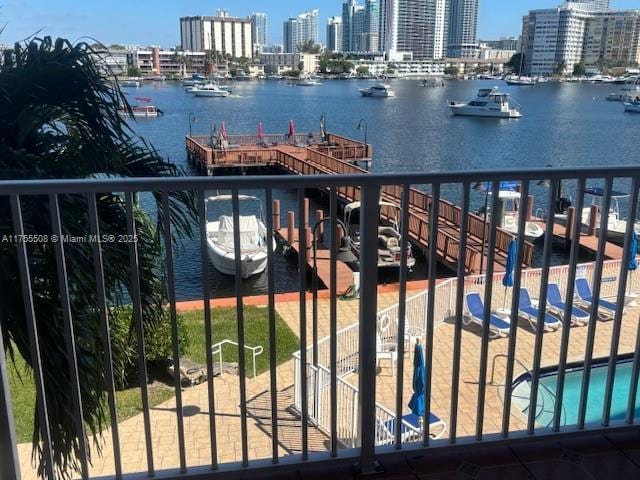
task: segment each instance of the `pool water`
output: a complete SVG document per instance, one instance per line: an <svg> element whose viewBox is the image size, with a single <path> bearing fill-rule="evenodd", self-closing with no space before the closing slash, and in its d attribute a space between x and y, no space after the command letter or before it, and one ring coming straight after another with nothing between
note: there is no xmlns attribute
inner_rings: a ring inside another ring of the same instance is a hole
<svg viewBox="0 0 640 480"><path fill-rule="evenodd" d="M602 418L608 368L606 361L594 364L591 369L585 419L586 424L600 423ZM566 370L562 407L561 425L574 425L578 423L578 415L583 378L584 366ZM626 415L632 376L633 364L631 358L617 362L611 406L610 420L624 420ZM540 376L538 398L536 404L536 424L541 427L548 427L552 425L557 386L557 370L544 373ZM526 375L515 381L512 396L513 405L527 415L529 414L529 405L531 386L530 376ZM636 396L635 417L640 416L640 385L639 383Z"/></svg>

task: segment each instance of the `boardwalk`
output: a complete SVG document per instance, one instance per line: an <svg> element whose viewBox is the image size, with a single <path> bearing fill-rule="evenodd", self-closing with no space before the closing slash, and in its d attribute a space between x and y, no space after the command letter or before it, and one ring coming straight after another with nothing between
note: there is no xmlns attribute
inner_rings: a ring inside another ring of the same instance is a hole
<svg viewBox="0 0 640 480"><path fill-rule="evenodd" d="M599 240L598 236L588 234L583 227L579 239L580 247L585 250L593 254L597 252ZM620 246L610 242L606 242L604 252L605 258L619 260L623 258L623 248ZM553 231L553 237L561 239L566 239L567 231L566 226L554 222ZM536 223L544 229L546 229L546 223L542 221L536 221Z"/></svg>
<svg viewBox="0 0 640 480"><path fill-rule="evenodd" d="M362 162L369 163L371 155L371 146L333 134L326 134L326 141L320 141L320 134L306 134L289 139L284 135L265 135L261 140L257 136L247 135L228 136L223 145L218 141L212 144L211 137L187 137L186 144L189 159L203 171L211 173L220 168L246 168L262 166L275 166L289 174L304 175L345 174L368 174L367 170L357 165ZM438 221L436 249L439 262L455 270L460 253L460 248L462 208L442 198L438 205ZM431 206L431 195L412 187L409 196L410 207L409 234L411 241L425 252L428 248L429 230L429 213ZM464 255L466 273L478 273L481 265L486 265L486 244L488 225L482 217L469 213L467 233L467 247ZM501 229L496 230L495 267L497 271L504 270L509 243L515 236ZM356 185L337 188L337 196L344 204L360 200L360 189ZM389 185L381 189L381 199L400 205L403 186ZM524 257L525 268L531 264L533 245L525 242Z"/></svg>

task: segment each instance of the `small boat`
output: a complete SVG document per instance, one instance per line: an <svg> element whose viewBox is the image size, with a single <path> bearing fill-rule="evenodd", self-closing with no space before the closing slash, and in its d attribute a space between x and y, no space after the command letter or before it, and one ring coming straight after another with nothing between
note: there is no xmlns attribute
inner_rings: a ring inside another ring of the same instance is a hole
<svg viewBox="0 0 640 480"><path fill-rule="evenodd" d="M212 83L208 83L206 84L193 87L188 91L197 97L226 97L230 95L230 90L222 88L216 84Z"/></svg>
<svg viewBox="0 0 640 480"><path fill-rule="evenodd" d="M150 80L155 81L165 81L167 76L158 74L159 75L154 75L154 76L150 78Z"/></svg>
<svg viewBox="0 0 640 480"><path fill-rule="evenodd" d="M631 101L633 97L627 93L621 93L610 93L606 98L607 101L616 102L627 102Z"/></svg>
<svg viewBox="0 0 640 480"><path fill-rule="evenodd" d="M624 106L625 108L625 112L638 113L640 113L640 100L637 99L629 102L625 102Z"/></svg>
<svg viewBox="0 0 640 480"><path fill-rule="evenodd" d="M241 73L243 74L238 74L233 77L234 80L237 81L248 81L252 80L252 78L249 74Z"/></svg>
<svg viewBox="0 0 640 480"><path fill-rule="evenodd" d="M131 88L137 88L141 86L141 82L136 80L124 80L120 82L120 86L122 87Z"/></svg>
<svg viewBox="0 0 640 480"><path fill-rule="evenodd" d="M252 215L239 215L240 252L235 252L234 233L234 218L230 215L221 215L217 221L208 221L206 226L209 257L214 267L221 273L236 276L236 255L240 255L241 269L241 275L243 279L262 273L266 269L268 245L266 239L266 228L263 218L261 201L256 197L245 195L239 195L238 200L244 202L257 202L260 206L260 216ZM209 215L210 205L216 202L232 202L232 195L218 195L207 198L207 215ZM275 239L271 248L275 251Z"/></svg>
<svg viewBox="0 0 640 480"><path fill-rule="evenodd" d="M295 82L295 86L306 87L320 86L322 83L310 77L304 77L306 78L301 78Z"/></svg>
<svg viewBox="0 0 640 480"><path fill-rule="evenodd" d="M509 94L501 93L496 86L493 88L485 88L479 90L475 99L467 103L450 102L449 105L454 115L482 117L505 118L520 118L522 115L517 106L512 106L515 102L510 98Z"/></svg>
<svg viewBox="0 0 640 480"><path fill-rule="evenodd" d="M500 186L499 195L499 200L501 204L501 208L502 218L500 222L499 227L516 236L519 236L519 205L521 197L520 193L516 190L515 185L512 185L508 182L502 182ZM538 241L544 237L544 230L541 226L534 222L526 221L524 235L526 241L533 242ZM487 193L491 196L491 190Z"/></svg>
<svg viewBox="0 0 640 480"><path fill-rule="evenodd" d="M267 75L266 76L266 80L281 80L285 77L283 75L275 74L269 74Z"/></svg>
<svg viewBox="0 0 640 480"><path fill-rule="evenodd" d="M382 82L366 88L359 89L360 94L364 97L377 97L386 98L395 97L395 92L393 92L388 84Z"/></svg>
<svg viewBox="0 0 640 480"><path fill-rule="evenodd" d="M536 80L534 78L523 76L507 76L504 81L509 85L520 86L533 86L536 84Z"/></svg>
<svg viewBox="0 0 640 480"><path fill-rule="evenodd" d="M401 264L402 254L401 248L400 221L400 208L395 204L383 201L379 202L380 223L378 229L378 268L399 268ZM359 213L361 206L361 202L354 202L345 206L344 211L344 222L346 226L351 248L355 256L359 258L360 250L360 232ZM416 262L409 241L406 253L407 268L412 269Z"/></svg>
<svg viewBox="0 0 640 480"><path fill-rule="evenodd" d="M163 112L154 106L150 105L144 105L140 106L136 105L131 107L131 113L125 108L121 106L118 110L118 114L123 117L128 118L154 118L159 116L163 114Z"/></svg>
<svg viewBox="0 0 640 480"><path fill-rule="evenodd" d="M421 87L434 87L443 86L445 85L445 81L441 78L429 78L427 79L423 79L421 83L420 84Z"/></svg>

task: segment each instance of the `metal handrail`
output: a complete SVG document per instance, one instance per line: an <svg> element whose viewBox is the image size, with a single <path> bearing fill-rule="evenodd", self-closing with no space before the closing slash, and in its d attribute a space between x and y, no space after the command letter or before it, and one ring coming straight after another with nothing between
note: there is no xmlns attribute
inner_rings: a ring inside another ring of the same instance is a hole
<svg viewBox="0 0 640 480"><path fill-rule="evenodd" d="M226 339L211 346L212 355L219 355L219 368L222 373L222 367L223 363L222 356L222 346L226 344L234 345L235 346L239 346L238 343L229 339ZM256 357L264 352L264 348L260 345L253 347L244 344L244 348L252 352L253 368L253 378L256 379Z"/></svg>
<svg viewBox="0 0 640 480"><path fill-rule="evenodd" d="M495 385L494 377L496 364L496 360L499 358L509 358L508 354L496 354L492 359L492 367L491 371L490 384ZM542 383L538 382L538 385L547 391L553 398L555 402L557 395L551 389ZM519 366L523 367L528 373L530 370L525 364L515 357L513 359ZM566 409L564 404L562 405L563 415L566 419Z"/></svg>

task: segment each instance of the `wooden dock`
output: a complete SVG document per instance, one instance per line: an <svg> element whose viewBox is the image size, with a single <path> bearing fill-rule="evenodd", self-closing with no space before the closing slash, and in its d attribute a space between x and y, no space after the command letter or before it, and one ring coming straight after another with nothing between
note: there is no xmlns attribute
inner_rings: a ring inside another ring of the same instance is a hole
<svg viewBox="0 0 640 480"><path fill-rule="evenodd" d="M583 225L579 237L579 243L581 248L594 254L597 252L599 239L596 235L591 235ZM611 242L606 241L604 254L607 259L619 260L622 259L624 251L622 247ZM567 226L558 223L554 223L553 230L553 236L560 239L567 240ZM534 221L542 228L546 230L546 222L539 220Z"/></svg>
<svg viewBox="0 0 640 480"><path fill-rule="evenodd" d="M261 166L277 167L288 174L303 175L346 174L367 174L368 170L361 167L363 163L368 166L371 160L371 146L329 132L323 137L319 134L310 133L289 138L285 135L230 135L221 143L219 139L208 136L187 136L186 143L189 160L202 171L211 174L220 168L245 168ZM468 220L466 252L460 252L462 208L442 198L439 203L436 250L439 262L455 270L459 256L464 255L466 273L479 273L481 265L487 265L487 243L489 226L483 217L469 213ZM428 249L431 195L413 187L410 192L410 208L409 235L412 242L424 251ZM509 244L515 235L498 228L496 232L495 265L497 271L504 270ZM359 186L346 186L337 188L337 196L342 203L349 203L360 200ZM403 187L390 185L381 188L381 199L400 205ZM524 252L524 267L531 266L533 245L525 241Z"/></svg>
<svg viewBox="0 0 640 480"><path fill-rule="evenodd" d="M325 246L322 242L318 242L317 247L317 254L316 258L317 274L318 279L324 284L324 287L328 288L330 284L330 249ZM336 264L336 291L338 295L342 295L346 293L349 288L353 283L353 272L347 264L338 260ZM292 252L298 259L299 249L299 236L298 229L293 229L293 242L288 241L288 228L282 228L274 233L290 247ZM312 269L312 254L307 255L307 268ZM307 245L308 249L311 250L312 244L308 240Z"/></svg>

